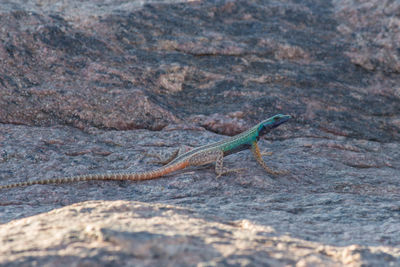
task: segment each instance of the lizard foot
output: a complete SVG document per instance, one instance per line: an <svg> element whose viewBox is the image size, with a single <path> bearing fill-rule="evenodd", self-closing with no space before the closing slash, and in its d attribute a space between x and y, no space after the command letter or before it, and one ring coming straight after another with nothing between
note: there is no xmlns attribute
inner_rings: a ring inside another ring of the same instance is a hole
<svg viewBox="0 0 400 267"><path fill-rule="evenodd" d="M238 168L234 169L226 169L223 171L217 174L216 179L217 177L217 179L223 175L234 172L237 173L247 170L246 168Z"/></svg>

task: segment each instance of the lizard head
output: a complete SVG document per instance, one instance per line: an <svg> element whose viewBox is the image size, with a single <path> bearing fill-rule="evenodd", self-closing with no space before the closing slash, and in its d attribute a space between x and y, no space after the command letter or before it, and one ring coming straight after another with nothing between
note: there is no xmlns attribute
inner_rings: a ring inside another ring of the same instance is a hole
<svg viewBox="0 0 400 267"><path fill-rule="evenodd" d="M270 131L271 129L275 128L289 120L291 117L290 115L286 115L278 114L268 119L261 122L257 125L258 137L260 137L264 135Z"/></svg>

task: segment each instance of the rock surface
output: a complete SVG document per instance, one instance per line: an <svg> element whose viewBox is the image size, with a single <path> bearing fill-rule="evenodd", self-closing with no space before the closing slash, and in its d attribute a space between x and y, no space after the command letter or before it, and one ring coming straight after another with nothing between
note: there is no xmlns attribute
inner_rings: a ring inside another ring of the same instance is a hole
<svg viewBox="0 0 400 267"><path fill-rule="evenodd" d="M400 46L400 5L395 1L353 1L347 0L317 1L164 1L50 1L0 1L0 183L6 183L90 173L149 170L158 167L146 153L171 152L180 145L197 146L224 139L223 135L232 135L275 113L287 113L295 116L291 121L272 132L259 146L274 153L264 158L270 167L288 172L275 178L265 173L247 151L226 157L225 164L230 167L247 169L244 173L229 174L216 180L213 168L190 169L161 179L142 182L87 182L59 185L34 186L0 191L0 264L17 266L102 265L162 266L212 265L385 266L400 266Z"/></svg>
<svg viewBox="0 0 400 267"><path fill-rule="evenodd" d="M0 247L1 258L16 266L36 264L45 265L77 265L96 266L101 265L164 266L183 266L199 264L201 266L228 265L291 265L296 264L300 266L313 265L331 266L358 263L360 259L371 264L378 264L384 261L395 261L394 256L399 256L400 250L388 247L371 247L354 245L347 247L335 247L295 238L288 235L277 234L274 228L243 219L223 223L217 218L200 214L191 209L177 206L157 203L148 204L141 202L121 201L93 201L83 202L25 219L12 222L2 227L1 238L13 246L12 254L7 247ZM25 237L25 245L18 240L21 236Z"/></svg>

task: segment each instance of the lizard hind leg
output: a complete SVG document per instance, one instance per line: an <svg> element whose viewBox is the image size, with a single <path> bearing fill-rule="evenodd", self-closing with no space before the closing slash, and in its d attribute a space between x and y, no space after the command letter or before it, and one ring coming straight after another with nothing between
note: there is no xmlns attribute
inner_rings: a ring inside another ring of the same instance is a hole
<svg viewBox="0 0 400 267"><path fill-rule="evenodd" d="M151 162L153 163L165 165L169 163L179 156L191 150L192 148L188 146L184 146L177 149L171 154L168 156L165 155L165 153L155 154L153 154L145 153L145 155L157 158L158 160Z"/></svg>
<svg viewBox="0 0 400 267"><path fill-rule="evenodd" d="M267 165L262 158L262 155L266 152L262 153L261 153L259 148L257 142L253 142L251 149L252 152L256 160L269 174L274 175L278 175L286 173L281 171L276 171L267 166Z"/></svg>
<svg viewBox="0 0 400 267"><path fill-rule="evenodd" d="M218 178L225 174L235 172L237 173L245 170L245 168L242 168L228 169L223 166L223 161L224 153L221 151L219 151L215 162L215 171L217 175L216 178Z"/></svg>

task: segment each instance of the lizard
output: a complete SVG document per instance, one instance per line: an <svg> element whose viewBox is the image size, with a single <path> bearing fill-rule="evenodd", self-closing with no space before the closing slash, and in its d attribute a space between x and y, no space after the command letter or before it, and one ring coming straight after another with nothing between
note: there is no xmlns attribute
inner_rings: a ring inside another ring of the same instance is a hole
<svg viewBox="0 0 400 267"><path fill-rule="evenodd" d="M138 181L154 179L161 177L178 170L184 169L190 166L198 166L215 163L215 171L218 177L228 173L241 171L243 169L227 169L223 167L223 160L225 156L247 149L251 150L257 162L271 175L277 175L281 173L273 170L269 168L262 158L262 154L257 143L261 137L291 118L290 115L277 114L257 124L253 127L237 135L233 136L221 141L205 145L192 149L187 152L180 155L176 153L169 159L165 161L165 165L153 170L143 172L109 173L90 174L58 178L54 178L41 180L37 180L1 185L0 189L6 189L18 187L29 186L39 184L56 184L81 181L104 180L121 180Z"/></svg>

